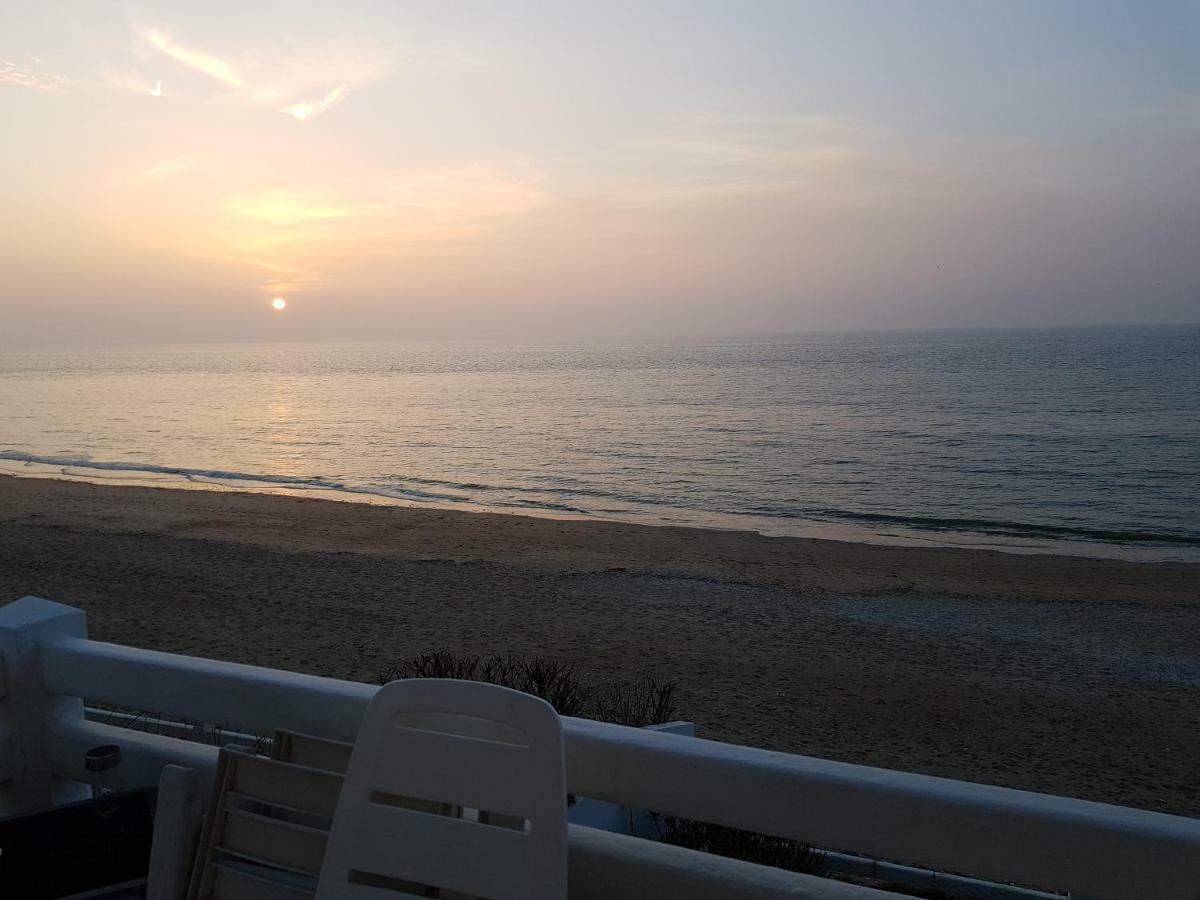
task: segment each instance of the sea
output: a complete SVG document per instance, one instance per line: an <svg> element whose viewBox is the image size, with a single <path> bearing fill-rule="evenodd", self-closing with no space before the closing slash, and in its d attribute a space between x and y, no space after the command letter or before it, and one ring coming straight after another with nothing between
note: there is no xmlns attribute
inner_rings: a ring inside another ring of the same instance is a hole
<svg viewBox="0 0 1200 900"><path fill-rule="evenodd" d="M246 344L0 351L0 473L194 489L257 491L332 499L712 528L906 545L991 547L1002 551L1200 562L1200 331L1200 327L819 334L766 338L559 342L451 342Z"/></svg>

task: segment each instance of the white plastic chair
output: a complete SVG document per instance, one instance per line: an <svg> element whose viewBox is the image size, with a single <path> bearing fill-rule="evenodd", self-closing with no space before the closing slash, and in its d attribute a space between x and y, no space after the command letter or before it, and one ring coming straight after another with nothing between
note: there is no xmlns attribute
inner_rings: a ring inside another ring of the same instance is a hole
<svg viewBox="0 0 1200 900"><path fill-rule="evenodd" d="M377 900L464 895L492 900L564 900L567 889L566 792L561 722L551 706L538 698L502 687L458 680L412 679L384 685L369 705L357 738L335 814L318 886L317 900Z"/></svg>

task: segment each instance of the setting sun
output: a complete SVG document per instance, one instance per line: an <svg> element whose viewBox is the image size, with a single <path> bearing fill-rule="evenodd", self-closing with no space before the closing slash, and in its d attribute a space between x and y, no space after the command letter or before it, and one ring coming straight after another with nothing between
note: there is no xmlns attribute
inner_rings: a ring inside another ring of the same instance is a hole
<svg viewBox="0 0 1200 900"><path fill-rule="evenodd" d="M277 297L272 300L272 305L275 310L280 311L284 310L287 305L287 301L283 298Z"/></svg>

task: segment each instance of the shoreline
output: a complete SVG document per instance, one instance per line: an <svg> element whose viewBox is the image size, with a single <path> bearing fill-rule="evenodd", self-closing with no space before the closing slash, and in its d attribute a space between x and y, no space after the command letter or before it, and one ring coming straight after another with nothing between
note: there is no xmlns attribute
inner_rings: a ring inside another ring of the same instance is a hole
<svg viewBox="0 0 1200 900"><path fill-rule="evenodd" d="M1017 555L1200 565L1200 547L1183 542L1162 545L1128 542L994 534L893 525L890 531L864 525L801 519L775 521L751 514L713 513L696 510L673 510L681 516L663 515L656 520L641 521L631 508L625 516L530 505L495 506L474 502L388 494L380 490L359 489L309 476L268 476L133 463L78 461L60 458L24 456L0 456L0 477L28 478L110 486L290 497L374 506L514 516L541 519L751 533L768 538L804 539L889 547L989 551Z"/></svg>
<svg viewBox="0 0 1200 900"><path fill-rule="evenodd" d="M695 720L700 736L809 755L1196 816L1200 812L1200 565L1143 563L940 548L902 548L712 530L345 503L250 493L175 490L0 476L0 604L30 593L85 609L92 638L154 649L365 681L397 659L436 650L467 654L510 653L559 657L599 681L652 673L680 683L680 717Z"/></svg>

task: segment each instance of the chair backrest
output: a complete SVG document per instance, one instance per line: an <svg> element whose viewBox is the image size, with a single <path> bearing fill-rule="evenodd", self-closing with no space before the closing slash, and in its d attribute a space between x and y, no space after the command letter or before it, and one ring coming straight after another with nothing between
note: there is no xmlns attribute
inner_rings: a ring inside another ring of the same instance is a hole
<svg viewBox="0 0 1200 900"><path fill-rule="evenodd" d="M188 900L303 900L314 896L331 820L344 779L340 774L228 749L221 749L209 808L203 827L188 889Z"/></svg>
<svg viewBox="0 0 1200 900"><path fill-rule="evenodd" d="M335 814L317 893L318 900L382 900L461 895L497 900L562 900L566 895L566 793L561 722L552 707L536 697L493 685L457 680L417 679L393 682L383 687L368 706L353 752Z"/></svg>

